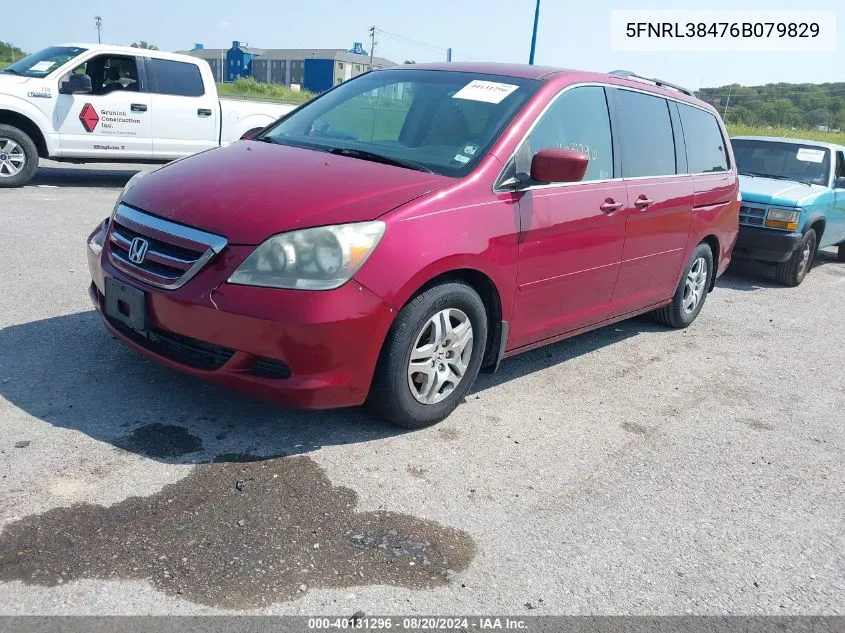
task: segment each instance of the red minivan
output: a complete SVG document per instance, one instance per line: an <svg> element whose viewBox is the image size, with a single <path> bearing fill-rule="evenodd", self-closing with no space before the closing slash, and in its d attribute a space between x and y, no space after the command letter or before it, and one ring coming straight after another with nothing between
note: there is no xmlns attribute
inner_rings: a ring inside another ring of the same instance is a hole
<svg viewBox="0 0 845 633"><path fill-rule="evenodd" d="M167 366L288 405L313 409L368 404L389 421L414 429L440 421L462 400L480 371L494 371L503 358L648 311L675 329L694 321L717 277L727 268L738 231L738 179L726 131L716 111L682 88L622 71L600 74L531 66L451 63L387 68L355 77L312 100L249 139L173 162L127 183L112 213L88 238L92 299L108 330L127 345Z"/></svg>

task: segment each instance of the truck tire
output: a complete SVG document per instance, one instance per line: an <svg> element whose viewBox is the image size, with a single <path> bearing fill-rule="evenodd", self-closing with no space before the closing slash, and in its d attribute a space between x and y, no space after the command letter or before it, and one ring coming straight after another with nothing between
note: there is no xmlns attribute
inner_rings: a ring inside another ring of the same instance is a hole
<svg viewBox="0 0 845 633"><path fill-rule="evenodd" d="M411 429L426 427L445 419L461 401L477 377L484 354L487 337L487 317L484 303L474 289L461 281L455 280L432 286L410 301L398 314L386 338L375 372L366 405L376 413L394 424Z"/></svg>
<svg viewBox="0 0 845 633"><path fill-rule="evenodd" d="M796 287L803 281L813 262L816 251L817 241L816 233L814 229L809 229L804 236L799 246L793 254L787 261L777 264L775 272L775 277L778 283L790 287Z"/></svg>
<svg viewBox="0 0 845 633"><path fill-rule="evenodd" d="M20 129L7 125L0 124L0 188L7 188L20 187L29 182L37 171L39 158L37 147L30 137Z"/></svg>
<svg viewBox="0 0 845 633"><path fill-rule="evenodd" d="M845 242L844 242L840 244L839 243L838 249L838 253L837 253L839 261L841 261L845 262Z"/></svg>
<svg viewBox="0 0 845 633"><path fill-rule="evenodd" d="M687 327L696 319L704 304L711 284L712 278L715 273L714 266L713 252L708 244L702 243L697 246L686 267L670 304L653 312L653 316L661 323L670 327L680 329Z"/></svg>

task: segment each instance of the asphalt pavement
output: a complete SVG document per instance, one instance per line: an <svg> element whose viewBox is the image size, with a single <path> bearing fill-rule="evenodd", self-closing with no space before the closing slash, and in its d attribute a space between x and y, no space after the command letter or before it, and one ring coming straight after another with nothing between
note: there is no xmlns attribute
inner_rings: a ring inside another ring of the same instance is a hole
<svg viewBox="0 0 845 633"><path fill-rule="evenodd" d="M843 389L845 266L825 250L800 288L780 288L765 269L740 265L719 281L694 326L672 332L643 316L507 360L495 376L481 376L467 400L445 423L410 433L376 421L364 411L300 412L253 401L157 366L125 348L105 332L87 297L86 236L110 212L120 187L142 166L63 166L47 163L27 188L0 191L0 614L147 614L151 613L382 614L845 614L845 393Z"/></svg>

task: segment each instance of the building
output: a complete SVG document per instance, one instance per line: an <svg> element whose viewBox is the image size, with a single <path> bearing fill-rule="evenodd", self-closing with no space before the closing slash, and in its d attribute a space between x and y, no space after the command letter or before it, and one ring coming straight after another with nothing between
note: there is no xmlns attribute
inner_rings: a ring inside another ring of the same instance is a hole
<svg viewBox="0 0 845 633"><path fill-rule="evenodd" d="M205 49L202 44L196 44L192 50L183 52L207 60L217 81L232 81L237 78L251 76L258 82L300 86L312 92L322 92L353 77L370 70L370 56L358 42L350 49L259 49L249 48L235 41L230 49ZM395 65L393 61L373 56L372 67L377 68ZM225 70L221 75L221 68Z"/></svg>

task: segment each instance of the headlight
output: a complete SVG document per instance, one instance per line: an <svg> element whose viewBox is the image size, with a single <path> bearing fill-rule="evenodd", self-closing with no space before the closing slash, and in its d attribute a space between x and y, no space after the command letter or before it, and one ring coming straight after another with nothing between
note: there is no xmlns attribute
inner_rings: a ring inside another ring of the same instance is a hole
<svg viewBox="0 0 845 633"><path fill-rule="evenodd" d="M118 206L122 201L125 196L142 178L146 176L154 170L148 171L141 171L132 176L123 188L120 193L113 208L111 215L111 219L113 219Z"/></svg>
<svg viewBox="0 0 845 633"><path fill-rule="evenodd" d="M275 235L261 244L227 280L234 284L293 289L328 290L336 288L347 282L361 267L371 254L384 234L385 224L379 221L357 223L313 228Z"/></svg>
<svg viewBox="0 0 845 633"><path fill-rule="evenodd" d="M776 209L772 208L767 210L765 225L766 227L787 230L797 230L801 211L800 209L789 210L785 209Z"/></svg>

